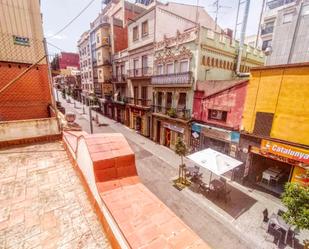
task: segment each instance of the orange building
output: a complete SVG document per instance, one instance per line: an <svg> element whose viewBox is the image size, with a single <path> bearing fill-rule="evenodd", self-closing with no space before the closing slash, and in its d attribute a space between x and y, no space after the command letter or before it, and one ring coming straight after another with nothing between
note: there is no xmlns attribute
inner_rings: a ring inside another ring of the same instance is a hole
<svg viewBox="0 0 309 249"><path fill-rule="evenodd" d="M19 120L27 119L46 118L50 117L49 107L52 103L51 92L48 75L48 67L45 53L42 23L39 0L22 0L18 1L0 1L0 42L1 46L0 53L0 121Z"/></svg>

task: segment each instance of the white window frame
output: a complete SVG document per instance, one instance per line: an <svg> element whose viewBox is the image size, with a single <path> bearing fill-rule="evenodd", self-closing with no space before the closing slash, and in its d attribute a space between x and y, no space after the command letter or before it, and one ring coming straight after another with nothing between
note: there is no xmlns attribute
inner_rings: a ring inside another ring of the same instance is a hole
<svg viewBox="0 0 309 249"><path fill-rule="evenodd" d="M173 74L175 73L175 62L170 62L166 63L166 68L165 66L166 70L166 74L170 74L169 72L168 71L168 65L171 65L172 63L173 67L173 72L171 74Z"/></svg>
<svg viewBox="0 0 309 249"><path fill-rule="evenodd" d="M293 12L290 12L283 14L282 24L283 22L283 24L290 23L293 21ZM287 16L291 16L291 18L290 20L288 19L289 20L285 20L286 15Z"/></svg>
<svg viewBox="0 0 309 249"><path fill-rule="evenodd" d="M185 72L188 72L190 67L190 60L188 59L182 59L184 60L180 60L179 63L179 73L181 73L181 63L183 62L187 62L187 68Z"/></svg>
<svg viewBox="0 0 309 249"><path fill-rule="evenodd" d="M157 75L163 75L164 73L164 65L162 64L157 64ZM161 67L162 68L162 72L160 74L158 68Z"/></svg>

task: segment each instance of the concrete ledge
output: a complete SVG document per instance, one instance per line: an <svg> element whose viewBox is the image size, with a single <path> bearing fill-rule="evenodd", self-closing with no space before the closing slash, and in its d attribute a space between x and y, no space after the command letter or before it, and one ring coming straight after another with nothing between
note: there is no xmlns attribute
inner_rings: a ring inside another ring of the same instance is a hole
<svg viewBox="0 0 309 249"><path fill-rule="evenodd" d="M185 224L163 203L142 184L137 174L135 163L135 156L129 145L122 134L99 134L89 135L82 132L64 132L63 139L67 153L83 184L89 199L113 248L144 248L173 248L177 249L182 248L198 249L199 248L210 249L210 247L206 244Z"/></svg>

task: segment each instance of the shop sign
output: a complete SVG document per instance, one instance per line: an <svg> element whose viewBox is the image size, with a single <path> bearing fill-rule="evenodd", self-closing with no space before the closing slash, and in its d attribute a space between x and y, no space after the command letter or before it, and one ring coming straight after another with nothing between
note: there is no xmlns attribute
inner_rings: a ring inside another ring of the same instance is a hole
<svg viewBox="0 0 309 249"><path fill-rule="evenodd" d="M167 123L164 123L163 126L165 128L167 128L171 130L175 131L179 133L184 133L184 128L178 127L178 126Z"/></svg>
<svg viewBox="0 0 309 249"><path fill-rule="evenodd" d="M201 126L196 123L193 123L191 127L191 130L195 132L200 133L202 128Z"/></svg>
<svg viewBox="0 0 309 249"><path fill-rule="evenodd" d="M271 153L271 154L291 159L308 164L309 164L309 150L304 149L284 144L266 140L262 140L261 145L261 152Z"/></svg>
<svg viewBox="0 0 309 249"><path fill-rule="evenodd" d="M108 83L104 83L103 86L103 92L104 94L108 94L112 93L113 89L113 85Z"/></svg>
<svg viewBox="0 0 309 249"><path fill-rule="evenodd" d="M216 139L224 140L229 141L231 141L231 132L226 130L216 128L212 127L202 127L202 131L201 131L204 136L210 137Z"/></svg>
<svg viewBox="0 0 309 249"><path fill-rule="evenodd" d="M291 181L292 182L298 183L304 186L309 186L309 178L307 174L306 175L306 170L304 168L297 166L295 166L293 172L292 176Z"/></svg>
<svg viewBox="0 0 309 249"><path fill-rule="evenodd" d="M13 41L15 45L30 46L30 39L26 37L22 37L13 35Z"/></svg>
<svg viewBox="0 0 309 249"><path fill-rule="evenodd" d="M239 143L240 137L240 133L238 132L234 132L233 130L230 134L231 140L231 142L235 143Z"/></svg>

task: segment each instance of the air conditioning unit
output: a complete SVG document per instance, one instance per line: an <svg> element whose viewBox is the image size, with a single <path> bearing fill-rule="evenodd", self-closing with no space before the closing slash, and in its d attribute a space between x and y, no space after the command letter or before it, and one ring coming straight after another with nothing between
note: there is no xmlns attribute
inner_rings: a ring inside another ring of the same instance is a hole
<svg viewBox="0 0 309 249"><path fill-rule="evenodd" d="M218 110L211 110L210 115L210 116L212 119L216 119L221 120L223 117L223 112Z"/></svg>

